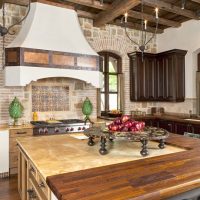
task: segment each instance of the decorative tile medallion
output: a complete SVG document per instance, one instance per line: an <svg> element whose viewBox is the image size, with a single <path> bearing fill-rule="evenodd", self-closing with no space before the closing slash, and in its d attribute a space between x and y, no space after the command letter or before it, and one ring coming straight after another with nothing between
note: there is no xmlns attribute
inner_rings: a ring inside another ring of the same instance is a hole
<svg viewBox="0 0 200 200"><path fill-rule="evenodd" d="M59 111L68 111L69 109L69 87L65 86L32 86L32 111L35 112L40 112Z"/></svg>

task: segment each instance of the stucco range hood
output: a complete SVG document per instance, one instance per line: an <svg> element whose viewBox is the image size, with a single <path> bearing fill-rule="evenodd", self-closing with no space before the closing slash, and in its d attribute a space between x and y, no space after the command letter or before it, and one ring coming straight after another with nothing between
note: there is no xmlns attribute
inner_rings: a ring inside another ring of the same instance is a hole
<svg viewBox="0 0 200 200"><path fill-rule="evenodd" d="M31 3L31 9L29 14L22 27L21 31L10 45L6 49L5 86L24 86L28 84L32 81L35 81L39 79L53 77L68 77L78 79L90 83L97 88L101 87L101 72L99 72L99 55L90 47L83 34L78 19L77 14L74 10L47 4L36 2Z"/></svg>

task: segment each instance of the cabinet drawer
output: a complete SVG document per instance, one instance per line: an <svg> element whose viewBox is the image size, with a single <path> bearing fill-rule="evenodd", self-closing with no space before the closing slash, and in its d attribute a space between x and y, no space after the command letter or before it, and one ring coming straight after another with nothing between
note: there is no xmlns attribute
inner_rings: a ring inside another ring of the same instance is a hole
<svg viewBox="0 0 200 200"><path fill-rule="evenodd" d="M28 183L28 189L27 194L28 192L27 200L33 200L31 199L37 200L41 200L41 199L38 194L37 191L34 186L31 180L29 180Z"/></svg>
<svg viewBox="0 0 200 200"><path fill-rule="evenodd" d="M20 137L29 136L33 135L33 129L29 129L23 128L25 129L10 129L10 137Z"/></svg>
<svg viewBox="0 0 200 200"><path fill-rule="evenodd" d="M37 177L37 171L35 166L30 162L29 163L29 172L35 179L36 181Z"/></svg>
<svg viewBox="0 0 200 200"><path fill-rule="evenodd" d="M48 192L47 192L46 193L46 189L47 187L47 191L48 191L48 186L46 184L46 182L42 183L43 182L38 182L38 178L39 178L38 176L36 180L35 178L29 171L29 180L32 184L34 188L36 193L37 193L37 195L40 199L45 200L49 199L48 196ZM38 172L37 173L38 175Z"/></svg>
<svg viewBox="0 0 200 200"><path fill-rule="evenodd" d="M40 174L38 172L38 185L39 187L43 193L47 198L48 200L49 193L49 189L46 183L46 182Z"/></svg>

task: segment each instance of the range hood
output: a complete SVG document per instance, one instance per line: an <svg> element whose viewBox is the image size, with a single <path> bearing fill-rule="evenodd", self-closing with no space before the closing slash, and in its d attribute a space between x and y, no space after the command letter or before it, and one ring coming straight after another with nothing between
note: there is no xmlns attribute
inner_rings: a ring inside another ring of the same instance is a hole
<svg viewBox="0 0 200 200"><path fill-rule="evenodd" d="M97 88L101 87L102 74L99 70L99 56L89 45L84 36L81 29L76 11L62 7L36 2L32 2L31 5L30 12L23 24L21 30L17 36L13 41L6 49L5 84L7 86L25 86L31 82L40 79L54 77L68 77L78 79L90 83Z"/></svg>

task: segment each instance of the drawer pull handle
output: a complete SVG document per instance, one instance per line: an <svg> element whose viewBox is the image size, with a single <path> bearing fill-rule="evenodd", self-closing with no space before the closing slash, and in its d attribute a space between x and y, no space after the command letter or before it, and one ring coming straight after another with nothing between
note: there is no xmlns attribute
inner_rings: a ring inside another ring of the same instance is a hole
<svg viewBox="0 0 200 200"><path fill-rule="evenodd" d="M42 181L38 186L41 188L45 188L45 185Z"/></svg>
<svg viewBox="0 0 200 200"><path fill-rule="evenodd" d="M20 135L28 133L26 132L17 132L16 134Z"/></svg>
<svg viewBox="0 0 200 200"><path fill-rule="evenodd" d="M30 169L30 173L31 172L35 173L35 170L32 166Z"/></svg>
<svg viewBox="0 0 200 200"><path fill-rule="evenodd" d="M37 196L34 190L32 189L28 189L27 192L30 198L32 199L36 199L37 197Z"/></svg>

